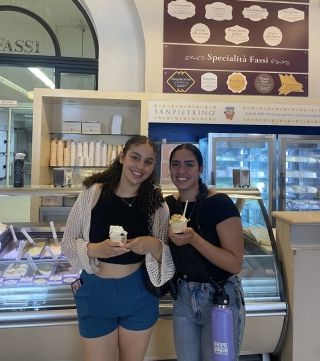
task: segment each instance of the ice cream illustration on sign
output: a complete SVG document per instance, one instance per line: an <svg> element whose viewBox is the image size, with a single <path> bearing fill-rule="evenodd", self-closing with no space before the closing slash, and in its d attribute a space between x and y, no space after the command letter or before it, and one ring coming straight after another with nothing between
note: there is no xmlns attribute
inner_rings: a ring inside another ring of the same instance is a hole
<svg viewBox="0 0 320 361"><path fill-rule="evenodd" d="M122 226L116 225L111 225L109 231L109 237L112 242L119 242L119 245L122 245L126 243L127 237L127 233L123 228Z"/></svg>

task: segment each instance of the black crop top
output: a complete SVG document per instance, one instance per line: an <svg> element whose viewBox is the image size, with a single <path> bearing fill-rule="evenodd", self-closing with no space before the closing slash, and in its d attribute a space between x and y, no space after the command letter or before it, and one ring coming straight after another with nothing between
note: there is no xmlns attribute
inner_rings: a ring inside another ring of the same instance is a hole
<svg viewBox="0 0 320 361"><path fill-rule="evenodd" d="M205 239L214 245L220 246L219 238L216 229L216 225L222 221L235 216L240 217L239 211L229 196L223 193L218 193L205 199L202 205L199 216L199 225L196 219L196 211L197 204L194 202L189 202L187 207L186 218L191 218L187 225L191 227ZM208 282L210 277L217 282L224 280L230 277L230 273L218 267L209 261L202 255L191 245L180 246L176 246L173 242L169 242L171 252L178 275L187 275L188 279L200 282ZM170 216L176 213L181 214L185 204L175 199L172 195L165 198L170 210Z"/></svg>
<svg viewBox="0 0 320 361"><path fill-rule="evenodd" d="M127 237L129 239L136 238L134 237L149 235L150 233L148 229L148 218L142 214L139 206L136 202L132 202L132 208L119 197L115 195L109 200L107 202L101 193L99 200L91 211L91 221L89 237L91 243L98 243L103 241L109 237L109 231L110 225L120 225L128 232ZM119 264L130 264L137 263L143 260L145 256L130 251L130 252L118 256L107 258L99 258L100 261L108 263ZM129 203L133 201L133 197L124 199Z"/></svg>

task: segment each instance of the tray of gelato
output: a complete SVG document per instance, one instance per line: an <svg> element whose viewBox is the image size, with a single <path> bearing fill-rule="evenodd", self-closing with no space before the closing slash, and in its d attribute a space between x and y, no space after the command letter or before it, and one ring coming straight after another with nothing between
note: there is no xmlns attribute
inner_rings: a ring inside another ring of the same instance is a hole
<svg viewBox="0 0 320 361"><path fill-rule="evenodd" d="M27 258L26 257L26 253L28 252L31 257L34 258L39 258L43 248L42 246L25 245L21 251L20 258L23 259ZM1 259L6 260L17 260L19 254L19 250L18 248L14 248L9 250L9 249L4 253L2 255Z"/></svg>
<svg viewBox="0 0 320 361"><path fill-rule="evenodd" d="M60 244L52 243L47 245L43 248L43 249L40 255L40 258L46 258L55 259L55 260L59 258L64 257L61 252L61 248Z"/></svg>
<svg viewBox="0 0 320 361"><path fill-rule="evenodd" d="M19 279L22 277L26 276L32 272L32 270L27 262L12 262L7 265L7 266L3 273L3 277L11 279Z"/></svg>
<svg viewBox="0 0 320 361"><path fill-rule="evenodd" d="M25 258L25 254L27 253L34 259L39 259L45 245L45 243L43 242L36 242L33 244L27 245L24 250L24 252L22 256L22 258Z"/></svg>
<svg viewBox="0 0 320 361"><path fill-rule="evenodd" d="M7 267L5 264L1 263L0 264L0 277L3 277L4 272Z"/></svg>
<svg viewBox="0 0 320 361"><path fill-rule="evenodd" d="M183 229L187 228L187 223L188 221L186 217L182 215L178 214L173 214L170 219L169 222L172 229L173 233L182 233L182 231Z"/></svg>
<svg viewBox="0 0 320 361"><path fill-rule="evenodd" d="M35 278L40 278L37 276L46 277L50 277L54 269L54 264L50 262L38 262L36 263L37 269L34 274Z"/></svg>
<svg viewBox="0 0 320 361"><path fill-rule="evenodd" d="M1 259L6 260L15 260L17 258L18 254L18 249L16 248L6 248L2 254L1 255Z"/></svg>
<svg viewBox="0 0 320 361"><path fill-rule="evenodd" d="M71 272L72 267L70 263L66 261L59 261L61 262L57 263L56 264L53 274L57 276L60 275L69 275L72 271Z"/></svg>
<svg viewBox="0 0 320 361"><path fill-rule="evenodd" d="M109 237L112 242L113 242L119 243L120 246L126 243L127 237L127 233L123 228L122 226L116 225L110 225L109 233Z"/></svg>

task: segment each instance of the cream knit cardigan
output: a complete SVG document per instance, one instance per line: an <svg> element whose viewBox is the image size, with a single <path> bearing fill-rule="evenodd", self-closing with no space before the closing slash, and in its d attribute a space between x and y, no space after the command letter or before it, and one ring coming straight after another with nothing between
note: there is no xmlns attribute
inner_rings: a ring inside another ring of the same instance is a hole
<svg viewBox="0 0 320 361"><path fill-rule="evenodd" d="M89 258L87 252L87 245L89 241L89 235L91 220L91 211L93 207L93 203L101 189L97 183L80 193L75 203L70 212L66 225L63 237L61 244L62 252L68 259L71 264L74 271L78 272L83 269L88 273L94 273L98 271L99 267L99 261L95 258ZM156 210L153 216L152 229L152 235L161 241L163 248L161 261L159 261L148 252L145 257L146 266L151 282L156 286L160 286L173 277L175 269L168 244L168 228L169 212L167 204L165 202L161 207Z"/></svg>

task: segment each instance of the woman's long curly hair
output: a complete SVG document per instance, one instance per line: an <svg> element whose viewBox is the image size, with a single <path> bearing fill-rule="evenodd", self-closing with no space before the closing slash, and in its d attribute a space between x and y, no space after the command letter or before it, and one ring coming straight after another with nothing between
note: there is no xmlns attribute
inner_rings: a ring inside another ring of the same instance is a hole
<svg viewBox="0 0 320 361"><path fill-rule="evenodd" d="M161 206L164 201L160 186L156 180L155 168L151 175L140 185L135 203L137 204L144 214L150 218L157 208ZM119 155L105 171L95 174L87 178L83 181L83 185L87 188L91 187L94 184L98 183L102 184L102 196L110 200L114 195L120 181L123 165L120 161L120 157ZM125 157L128 151L132 147L146 144L151 147L156 156L156 147L155 143L145 136L141 135L134 135L126 142L122 151L122 156Z"/></svg>
<svg viewBox="0 0 320 361"><path fill-rule="evenodd" d="M169 162L170 165L174 155L177 151L185 149L190 151L191 152L192 152L195 157L198 164L199 168L203 167L203 157L199 149L194 145L190 143L185 143L177 146L173 149L170 155ZM200 213L204 200L208 197L209 191L206 184L204 183L203 182L201 177L200 176L198 180L199 188L199 192L196 199L196 203L197 205L195 209L195 218L198 224L198 222Z"/></svg>

